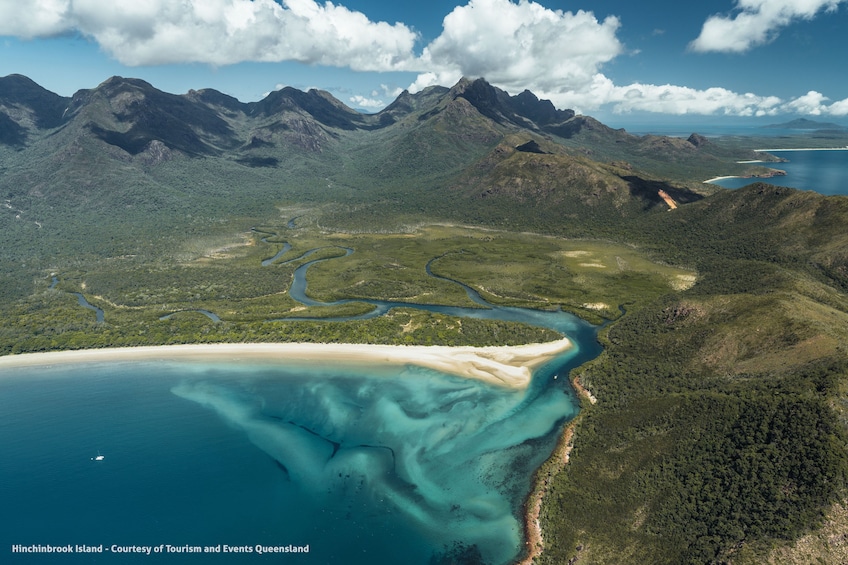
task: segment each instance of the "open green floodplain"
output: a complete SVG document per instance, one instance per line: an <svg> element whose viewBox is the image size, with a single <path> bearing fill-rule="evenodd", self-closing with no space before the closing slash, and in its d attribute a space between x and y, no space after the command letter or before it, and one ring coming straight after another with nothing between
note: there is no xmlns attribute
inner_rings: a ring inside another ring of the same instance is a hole
<svg viewBox="0 0 848 565"><path fill-rule="evenodd" d="M368 313L375 307L364 300L475 307L457 281L470 285L492 304L570 311L596 323L622 315L618 306L648 302L663 294L693 286L697 273L649 260L635 248L611 243L442 225L420 227L407 234L357 234L321 232L303 215L295 225L264 225L209 242L188 240L174 255L179 259L140 264L131 257L110 258L93 270L53 271L37 283L35 292L17 304L2 331L5 354L75 348L209 342L299 341L450 345L502 345L554 340L562 337L548 330L511 322L455 319L449 316L398 307L383 317L360 321L336 321ZM323 304L349 299L342 304L308 306L290 296L289 289L297 267L318 259L327 259L309 266L307 296ZM103 311L100 323L92 306ZM80 296L91 306L82 308Z"/></svg>

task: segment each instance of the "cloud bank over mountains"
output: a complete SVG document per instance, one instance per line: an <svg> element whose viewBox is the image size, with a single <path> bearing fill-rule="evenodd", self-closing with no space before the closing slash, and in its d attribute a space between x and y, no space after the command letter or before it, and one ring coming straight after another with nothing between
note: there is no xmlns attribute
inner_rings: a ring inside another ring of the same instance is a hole
<svg viewBox="0 0 848 565"><path fill-rule="evenodd" d="M24 10L18 0L0 0L0 34L28 39L77 34L98 44L109 56L128 66L198 63L221 66L247 62L291 61L371 72L408 72L417 76L408 87L414 91L433 84L452 85L462 76L481 77L513 94L526 88L560 106L588 113L606 106L619 113L640 112L742 116L757 116L796 113L848 116L848 99L834 102L815 90L791 100L720 88L694 89L684 85L616 84L603 73L603 66L628 52L617 36L621 23L614 15L599 21L593 12L552 10L530 0L470 0L444 16L441 34L424 46L419 33L406 24L374 21L364 14L330 2L320 3L310 0L209 0L35 0ZM710 15L688 49L694 52L743 52L772 40L781 29L799 19L809 19L836 10L843 0L737 0L735 15ZM359 97L361 103L376 108L380 102L375 91L371 98Z"/></svg>

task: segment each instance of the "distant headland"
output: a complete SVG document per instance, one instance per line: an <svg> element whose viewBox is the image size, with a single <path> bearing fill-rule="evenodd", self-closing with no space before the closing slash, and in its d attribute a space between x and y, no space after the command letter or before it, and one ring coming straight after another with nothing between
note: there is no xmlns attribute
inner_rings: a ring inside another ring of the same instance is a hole
<svg viewBox="0 0 848 565"><path fill-rule="evenodd" d="M847 130L846 126L830 122L821 122L804 118L800 118L791 121L778 124L773 124L762 126L763 129L789 129L812 130L820 130L824 129L829 130Z"/></svg>

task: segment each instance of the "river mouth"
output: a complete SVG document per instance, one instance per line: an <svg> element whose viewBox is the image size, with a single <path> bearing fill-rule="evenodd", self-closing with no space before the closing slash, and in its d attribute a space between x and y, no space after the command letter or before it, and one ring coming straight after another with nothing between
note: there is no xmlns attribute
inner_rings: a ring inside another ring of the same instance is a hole
<svg viewBox="0 0 848 565"><path fill-rule="evenodd" d="M39 480L29 481L20 470L26 465L37 465L41 455L28 446L87 445L86 432L110 423L93 448L106 454L99 488L113 493L105 499L94 498L87 503L98 515L122 514L124 522L108 529L116 540L128 540L141 534L158 543L215 545L291 544L310 547L310 558L320 562L369 563L510 563L523 549L523 503L530 490L533 473L553 451L563 426L577 414L579 404L568 380L569 371L600 354L596 327L562 311L545 311L492 305L466 284L438 277L461 286L474 306L462 307L370 300L316 301L308 295L307 274L310 266L355 252L351 248L339 248L345 255L309 260L311 251L289 260L301 260L289 291L292 298L315 309L351 301L371 303L373 311L344 321L379 316L397 307L414 308L455 316L522 322L551 329L568 336L574 346L536 370L527 389L504 388L412 365L331 366L321 361L151 362L66 367L39 378L50 380L49 397L61 394L62 402L25 421L22 432L28 443L0 438L14 444L10 457L17 462L3 468L6 487L38 499ZM95 515L77 523L64 509L78 509L80 486L70 478L53 491L65 522L51 521L56 538L91 537L100 524ZM134 476L145 495L131 497L138 513L172 525L169 533L120 509L127 502L128 479ZM28 371L21 368L18 379L3 380L0 386L21 385L12 396L38 394L21 383ZM194 430L177 446L175 436L183 436L188 418L206 422L202 430ZM249 529L234 525L231 517L251 514ZM78 467L66 450L55 464ZM271 254L269 267L287 260L286 253ZM73 476L87 485L89 469L83 468ZM181 518L182 526L165 517L165 508ZM92 398L111 397L114 406L97 401L92 411ZM34 533L23 525L15 531L20 538ZM208 512L210 491L219 510ZM129 397L145 410L126 408ZM225 485L208 478L212 468Z"/></svg>

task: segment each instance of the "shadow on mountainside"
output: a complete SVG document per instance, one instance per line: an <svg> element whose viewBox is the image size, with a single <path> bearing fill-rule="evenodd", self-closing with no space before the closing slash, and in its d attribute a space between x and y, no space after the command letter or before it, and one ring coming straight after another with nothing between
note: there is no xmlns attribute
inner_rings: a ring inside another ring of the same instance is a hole
<svg viewBox="0 0 848 565"><path fill-rule="evenodd" d="M663 181L646 180L634 175L620 177L629 183L630 194L634 197L639 198L647 202L645 209L649 209L660 204L664 204L665 200L661 195L661 191L672 198L677 204L685 204L701 200L704 196L692 192L675 187Z"/></svg>

